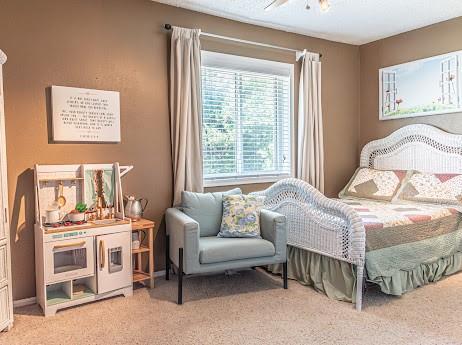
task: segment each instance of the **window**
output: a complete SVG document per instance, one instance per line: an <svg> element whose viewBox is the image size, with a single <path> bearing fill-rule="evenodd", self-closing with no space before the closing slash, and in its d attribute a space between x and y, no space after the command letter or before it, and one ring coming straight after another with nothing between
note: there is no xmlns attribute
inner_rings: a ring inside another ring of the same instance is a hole
<svg viewBox="0 0 462 345"><path fill-rule="evenodd" d="M289 64L208 52L202 52L202 94L203 100L202 133L204 185L208 186L258 182L270 182L291 175L291 116L292 102L291 95L293 66Z"/></svg>
<svg viewBox="0 0 462 345"><path fill-rule="evenodd" d="M383 98L384 102L383 106L383 110L385 110L388 112L396 111L396 98L397 93L396 82L396 72L383 72Z"/></svg>

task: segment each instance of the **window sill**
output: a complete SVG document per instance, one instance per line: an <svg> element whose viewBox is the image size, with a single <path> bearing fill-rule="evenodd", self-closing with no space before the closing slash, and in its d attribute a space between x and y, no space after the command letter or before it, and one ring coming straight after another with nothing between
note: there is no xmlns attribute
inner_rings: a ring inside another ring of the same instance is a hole
<svg viewBox="0 0 462 345"><path fill-rule="evenodd" d="M282 179L289 178L292 176L288 175L279 175L277 176L268 176L250 177L240 178L220 179L216 179L204 180L203 185L206 187L231 186L236 185L257 184L262 183L269 183L276 182Z"/></svg>

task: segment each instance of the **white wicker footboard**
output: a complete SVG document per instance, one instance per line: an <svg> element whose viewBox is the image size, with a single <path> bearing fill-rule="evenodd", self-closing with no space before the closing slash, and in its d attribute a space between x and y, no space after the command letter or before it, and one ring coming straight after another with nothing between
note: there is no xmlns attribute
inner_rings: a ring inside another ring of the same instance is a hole
<svg viewBox="0 0 462 345"><path fill-rule="evenodd" d="M301 180L291 178L279 181L264 191L252 194L265 196L265 208L272 210L285 215L287 219L288 239L289 245L351 263L357 266L357 296L356 309L361 310L362 301L363 275L365 256L365 230L361 218L350 206L326 197L311 185Z"/></svg>

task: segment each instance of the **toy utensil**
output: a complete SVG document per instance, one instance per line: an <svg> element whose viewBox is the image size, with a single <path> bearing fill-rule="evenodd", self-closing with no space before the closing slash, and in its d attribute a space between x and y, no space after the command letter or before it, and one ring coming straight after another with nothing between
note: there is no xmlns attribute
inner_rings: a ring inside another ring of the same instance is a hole
<svg viewBox="0 0 462 345"><path fill-rule="evenodd" d="M62 181L61 181L58 186L58 196L57 200L56 200L60 208L64 207L66 204L66 199L63 195L63 185Z"/></svg>

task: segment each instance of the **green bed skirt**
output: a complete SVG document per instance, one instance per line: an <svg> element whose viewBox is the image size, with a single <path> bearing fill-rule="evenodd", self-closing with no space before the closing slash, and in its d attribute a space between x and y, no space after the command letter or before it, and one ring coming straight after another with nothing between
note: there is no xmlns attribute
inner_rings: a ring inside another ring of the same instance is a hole
<svg viewBox="0 0 462 345"><path fill-rule="evenodd" d="M390 277L385 277L381 276L369 281L380 286L380 290L388 294L399 296L416 288L433 282L437 282L445 276L449 276L462 270L462 252L457 252L452 255L444 258L441 258L431 263L423 263L409 271L398 271Z"/></svg>
<svg viewBox="0 0 462 345"><path fill-rule="evenodd" d="M355 303L356 297L356 274L354 265L295 247L288 246L288 275L290 279L294 279L306 286L311 286L316 290L325 294L332 299ZM370 282L377 284L383 293L394 295L401 295L416 288L427 284L431 282L435 282L446 276L462 271L462 252L456 252L455 254L445 258L441 258L434 262L430 263L423 263L409 271L398 271L390 277L379 277ZM277 274L282 273L282 264L277 264L266 267L271 272Z"/></svg>
<svg viewBox="0 0 462 345"><path fill-rule="evenodd" d="M316 290L324 293L330 298L337 300L349 302L355 302L356 292L356 277L354 268L351 264L318 254L307 251L296 247L287 246L288 268L288 278L296 280L304 285L313 286ZM273 273L278 274L282 273L282 264L268 265L268 270Z"/></svg>

